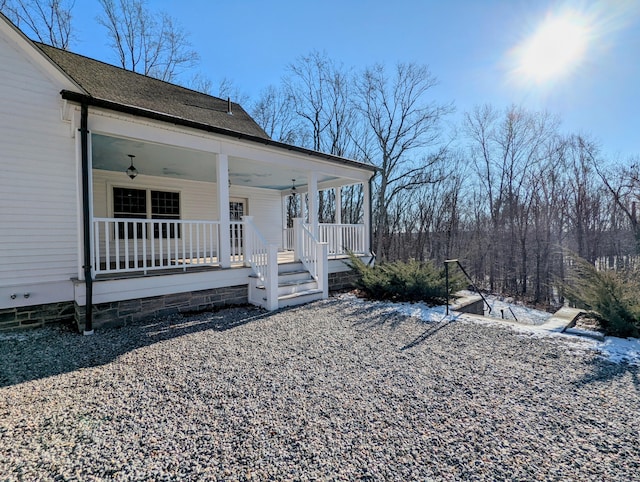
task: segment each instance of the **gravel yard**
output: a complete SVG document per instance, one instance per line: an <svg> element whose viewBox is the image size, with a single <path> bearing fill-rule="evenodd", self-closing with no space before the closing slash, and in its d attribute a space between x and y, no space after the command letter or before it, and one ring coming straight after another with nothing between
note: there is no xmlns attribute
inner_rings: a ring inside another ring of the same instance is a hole
<svg viewBox="0 0 640 482"><path fill-rule="evenodd" d="M0 336L0 480L426 480L640 480L640 368L608 362L575 344L518 333L504 327L459 321L427 323L397 314L383 306L335 298L269 315L252 308L237 308L179 318L168 318L118 329L100 330L88 338L59 327Z"/></svg>

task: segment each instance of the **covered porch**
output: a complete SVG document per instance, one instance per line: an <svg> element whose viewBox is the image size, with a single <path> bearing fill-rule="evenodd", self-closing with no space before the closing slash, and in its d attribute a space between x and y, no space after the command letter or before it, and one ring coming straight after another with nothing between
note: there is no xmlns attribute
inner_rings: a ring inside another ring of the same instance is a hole
<svg viewBox="0 0 640 482"><path fill-rule="evenodd" d="M281 153L262 147L248 148L246 143L226 145L206 143L207 151L202 144L186 145L178 135L170 145L150 136L128 137L119 132L105 132L97 128L91 132L91 235L92 277L97 281L195 273L202 280L202 272L241 268L250 270L248 285L263 290L258 303L270 309L277 308L279 265L300 262L326 296L328 262L346 257L349 251L362 256L370 253L369 174L351 165L305 158L293 152ZM349 223L344 223L343 189L355 190L359 195L358 213L348 212ZM319 205L323 196L325 200L319 215ZM83 270L79 265L79 280Z"/></svg>

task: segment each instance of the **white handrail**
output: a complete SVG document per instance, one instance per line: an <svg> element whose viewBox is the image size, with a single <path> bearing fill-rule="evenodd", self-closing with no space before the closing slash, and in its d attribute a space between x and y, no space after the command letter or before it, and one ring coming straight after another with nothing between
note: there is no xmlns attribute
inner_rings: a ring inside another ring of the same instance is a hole
<svg viewBox="0 0 640 482"><path fill-rule="evenodd" d="M314 279L318 280L318 245L320 243L309 229L307 225L301 223L300 235L300 252L299 254L300 260Z"/></svg>
<svg viewBox="0 0 640 482"><path fill-rule="evenodd" d="M245 263L251 267L255 275L263 282L264 282L268 272L268 244L266 240L258 230L250 216L243 216L243 222L247 229L244 234L245 244Z"/></svg>
<svg viewBox="0 0 640 482"><path fill-rule="evenodd" d="M328 243L320 242L307 225L304 224L302 219L296 218L294 226L297 229L294 236L296 245L295 250L296 256L302 263L316 281L319 289L323 291L323 298L327 299L328 293Z"/></svg>
<svg viewBox="0 0 640 482"><path fill-rule="evenodd" d="M253 222L253 216L244 216L243 221L245 229L244 236L245 241L244 252L244 257L245 263L251 267L255 275L263 285L266 294L265 299L265 307L270 310L277 309L278 305L278 276L277 253L277 246L268 243L259 231Z"/></svg>
<svg viewBox="0 0 640 482"><path fill-rule="evenodd" d="M219 233L220 225L219 221L163 219L93 218L94 238L94 253L93 262L95 274L104 274L134 272L141 272L145 274L149 271L173 268L180 268L184 271L197 266L219 266L218 254L220 241Z"/></svg>

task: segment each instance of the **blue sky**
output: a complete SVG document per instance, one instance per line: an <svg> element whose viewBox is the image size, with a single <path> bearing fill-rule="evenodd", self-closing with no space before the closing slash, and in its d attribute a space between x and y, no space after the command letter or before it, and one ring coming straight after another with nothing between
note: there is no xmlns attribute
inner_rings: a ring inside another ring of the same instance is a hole
<svg viewBox="0 0 640 482"><path fill-rule="evenodd" d="M435 101L454 102L457 112L451 120L456 121L476 104L490 103L501 109L513 103L535 110L546 110L561 117L564 132L587 134L600 143L606 155L625 158L640 154L640 0L571 0L567 1L529 0L386 0L324 0L320 1L248 0L149 0L149 5L174 17L189 34L194 48L202 57L198 70L216 83L227 77L254 100L268 84L278 84L289 63L313 50L324 52L335 61L356 69L378 62L391 66L399 61L427 64L440 83L431 91ZM545 20L568 12L581 17L589 38L580 61L547 83L524 82L514 71L516 48L532 36ZM108 47L105 30L94 21L101 10L97 0L76 0L73 15L76 38L70 50L113 63L116 59Z"/></svg>

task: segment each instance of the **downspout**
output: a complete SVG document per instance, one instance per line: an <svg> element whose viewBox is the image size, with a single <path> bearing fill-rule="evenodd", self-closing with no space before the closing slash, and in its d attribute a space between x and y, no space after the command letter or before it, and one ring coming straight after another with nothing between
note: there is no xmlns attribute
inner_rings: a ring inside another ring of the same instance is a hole
<svg viewBox="0 0 640 482"><path fill-rule="evenodd" d="M80 128L81 142L82 185L83 223L83 245L84 249L83 258L83 264L85 283L86 302L84 335L93 335L93 285L91 259L91 213L89 177L88 133L88 104L83 101L81 105L81 124Z"/></svg>

